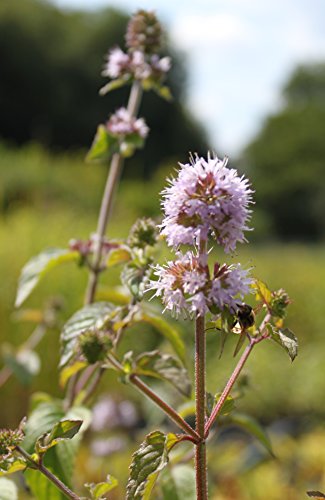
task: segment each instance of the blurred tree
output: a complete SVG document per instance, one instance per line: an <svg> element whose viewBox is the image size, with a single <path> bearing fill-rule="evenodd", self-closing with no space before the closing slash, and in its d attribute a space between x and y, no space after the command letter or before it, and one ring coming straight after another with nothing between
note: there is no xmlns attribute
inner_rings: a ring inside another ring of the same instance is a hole
<svg viewBox="0 0 325 500"><path fill-rule="evenodd" d="M243 155L244 163L256 190L256 206L264 210L271 219L271 226L275 235L286 240L316 240L325 236L325 143L324 139L325 121L325 63L320 63L298 67L289 80L283 91L284 105L282 110L276 114L267 118L261 131L256 138L246 149Z"/></svg>
<svg viewBox="0 0 325 500"><path fill-rule="evenodd" d="M0 0L0 57L1 63L0 94L0 137L17 144L35 140L53 149L89 147L98 123L105 121L109 113L127 101L128 89L122 89L102 98L97 94L104 81L100 75L107 49L117 44L124 45L123 37L127 20L127 15L111 8L91 13L61 11L42 0ZM136 160L138 165L141 159L141 168L132 169L140 175L146 175L168 156L177 155L182 160L186 159L189 150L203 151L207 148L204 130L187 112L184 105L184 83L186 85L186 74L183 61L179 54L172 54L174 61L169 83L175 98L175 102L166 104L153 95L146 96L142 111L152 131L146 149Z"/></svg>

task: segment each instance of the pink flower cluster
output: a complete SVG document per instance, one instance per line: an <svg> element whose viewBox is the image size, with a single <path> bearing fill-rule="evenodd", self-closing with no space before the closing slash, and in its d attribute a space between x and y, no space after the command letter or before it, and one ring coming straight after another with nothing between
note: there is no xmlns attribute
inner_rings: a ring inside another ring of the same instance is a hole
<svg viewBox="0 0 325 500"><path fill-rule="evenodd" d="M248 292L253 281L248 275L249 271L242 269L240 264L228 266L224 263L223 267L216 264L212 278L210 275L208 266L201 263L200 258L187 251L186 255L177 253L177 260L168 262L165 266L156 266L154 274L159 279L150 281L150 290L155 290L154 296L160 297L166 309L172 312L176 316L183 312L185 316L204 315L210 310L221 312L225 306L232 312L236 312L241 301Z"/></svg>
<svg viewBox="0 0 325 500"><path fill-rule="evenodd" d="M136 134L144 139L147 137L149 130L143 118L136 118L132 117L126 108L123 107L119 109L111 116L106 125L106 127L109 133L117 137L124 137L132 134Z"/></svg>
<svg viewBox="0 0 325 500"><path fill-rule="evenodd" d="M142 51L136 50L130 53L123 52L119 47L114 47L109 53L107 59L102 75L113 79L125 77L142 81L151 78L158 82L162 80L170 69L171 65L171 61L169 57L158 58L160 57L155 54L147 57Z"/></svg>
<svg viewBox="0 0 325 500"><path fill-rule="evenodd" d="M239 176L236 170L227 168L227 158L221 160L217 157L208 156L207 160L197 157L189 164L181 165L177 178L170 181L170 186L162 192L164 199L162 204L165 215L162 225L162 233L166 238L168 245L178 248L180 244L199 245L201 241L206 241L210 235L228 252L234 250L237 242L245 242L244 231L249 229L246 225L251 213L248 207L252 200L252 191L249 186L248 180Z"/></svg>

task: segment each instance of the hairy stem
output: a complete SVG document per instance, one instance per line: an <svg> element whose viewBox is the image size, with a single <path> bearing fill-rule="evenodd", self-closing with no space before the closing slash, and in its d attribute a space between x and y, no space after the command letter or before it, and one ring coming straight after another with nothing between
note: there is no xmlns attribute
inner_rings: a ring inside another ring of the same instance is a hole
<svg viewBox="0 0 325 500"><path fill-rule="evenodd" d="M29 453L27 453L24 449L17 445L16 450L30 463L32 463L33 467L40 471L44 475L68 498L74 500L80 500L80 497L72 491L59 479L48 469L41 463L34 460Z"/></svg>
<svg viewBox="0 0 325 500"><path fill-rule="evenodd" d="M213 424L232 389L246 362L256 342L253 338L249 344L244 351L239 361L227 383L205 426L205 438L207 438L209 434L210 429Z"/></svg>
<svg viewBox="0 0 325 500"><path fill-rule="evenodd" d="M102 200L98 221L96 234L98 239L98 245L94 257L85 298L85 303L88 304L92 303L94 299L98 282L99 275L101 271L100 266L102 254L103 238L105 234L108 221L110 217L116 190L122 170L124 161L122 156L118 153L115 153L112 158L109 172ZM142 95L142 90L141 85L137 80L132 85L127 109L132 117L136 116L140 103Z"/></svg>
<svg viewBox="0 0 325 500"><path fill-rule="evenodd" d="M200 440L196 445L195 456L196 482L196 486L197 500L205 500L208 498L207 487L207 470L206 457L205 426L206 391L205 387L206 359L205 319L203 315L196 318L195 339L195 390L196 412L196 431L199 436Z"/></svg>
<svg viewBox="0 0 325 500"><path fill-rule="evenodd" d="M179 428L183 430L189 436L193 442L198 442L200 438L198 434L170 405L163 400L148 386L135 374L130 374L129 379L130 383L135 386L138 390L144 394L160 408L173 422L177 424ZM115 357L109 354L107 358L116 369L122 373L124 373L123 367Z"/></svg>

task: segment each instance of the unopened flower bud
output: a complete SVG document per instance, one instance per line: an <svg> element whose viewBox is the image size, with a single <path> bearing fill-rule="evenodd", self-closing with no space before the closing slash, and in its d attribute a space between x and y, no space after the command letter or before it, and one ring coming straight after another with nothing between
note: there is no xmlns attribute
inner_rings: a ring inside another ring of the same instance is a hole
<svg viewBox="0 0 325 500"><path fill-rule="evenodd" d="M130 51L138 50L148 54L159 52L161 50L162 42L162 28L156 16L153 12L143 10L139 10L133 15L128 24L126 36L126 44Z"/></svg>
<svg viewBox="0 0 325 500"><path fill-rule="evenodd" d="M88 331L81 335L79 339L79 345L82 353L85 357L89 364L93 364L104 359L107 352L112 345L110 338L106 336L102 336L98 333L94 331Z"/></svg>
<svg viewBox="0 0 325 500"><path fill-rule="evenodd" d="M156 223L152 219L148 218L142 218L138 219L132 227L128 239L128 243L130 247L144 248L147 246L154 246L157 241L158 231Z"/></svg>

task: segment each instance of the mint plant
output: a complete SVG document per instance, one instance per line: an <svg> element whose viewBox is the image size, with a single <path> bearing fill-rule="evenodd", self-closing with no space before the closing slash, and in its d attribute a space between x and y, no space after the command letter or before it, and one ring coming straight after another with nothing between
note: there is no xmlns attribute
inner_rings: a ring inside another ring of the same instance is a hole
<svg viewBox="0 0 325 500"><path fill-rule="evenodd" d="M151 430L132 457L125 497L129 500L148 499L156 487L155 498L185 498L188 491L169 481L166 466L171 461L175 447L186 441L194 450L196 499L208 499L208 467L206 452L208 441L216 422L221 426L235 424L248 430L257 437L272 454L271 445L265 432L252 418L235 412L235 402L241 391L232 392L247 361L256 345L265 340L273 340L285 349L293 361L297 353L297 339L291 331L284 327L284 319L290 300L284 290L270 291L266 284L252 276L252 271L240 265L215 261L214 248L231 254L239 243L245 243L253 200L253 191L248 180L227 166L228 160L210 154L205 158L191 155L189 163L181 164L176 176L162 193L163 221L159 224L149 219L141 219L134 224L126 240L115 240L105 235L125 158L132 156L137 148L143 147L149 131L144 119L137 116L143 92L151 89L169 100L170 92L164 81L171 64L169 57L160 57L162 30L155 14L139 10L130 20L126 36L127 52L117 47L110 51L102 74L111 79L101 90L101 95L127 84L132 86L128 104L114 112L105 124L99 125L94 141L87 157L89 161L110 161L110 166L99 215L96 233L84 241L72 240L67 248L51 248L31 259L22 270L17 293L16 306L20 307L49 270L64 263L73 262L88 269L89 279L83 306L66 321L61 331L60 384L66 393L61 400L43 394L34 397L31 413L16 431L0 430L0 470L3 475L23 470L30 489L39 500L60 499L57 492L70 499L102 499L119 483L110 475L101 483L87 483L81 497L74 492L72 480L74 461L82 435L91 421L91 400L106 370L113 369L122 383L129 384L142 393L166 415L179 431L166 433L160 430ZM206 333L212 329L220 338L220 357L228 337L236 337L235 356L244 349L223 390L213 395L206 392ZM133 325L147 323L165 337L174 353L155 350L135 355L132 351L120 352L121 339ZM97 300L98 283L102 275L114 266L122 266L121 279L125 293L115 296L112 290L110 302ZM195 350L194 356L195 388L193 397L191 377L187 369L189 358L182 336L165 318L170 314L178 318L182 315L186 322L186 335L190 336L194 324ZM165 400L147 383L146 379L157 379L173 386L189 408L186 415ZM161 238L175 252L175 258L162 265L155 263L154 250ZM163 310L159 315L151 302L156 297L162 302ZM180 451L189 461L184 473L191 471L192 457ZM195 428L186 417L191 415L195 417ZM156 482L161 472L162 482Z"/></svg>

